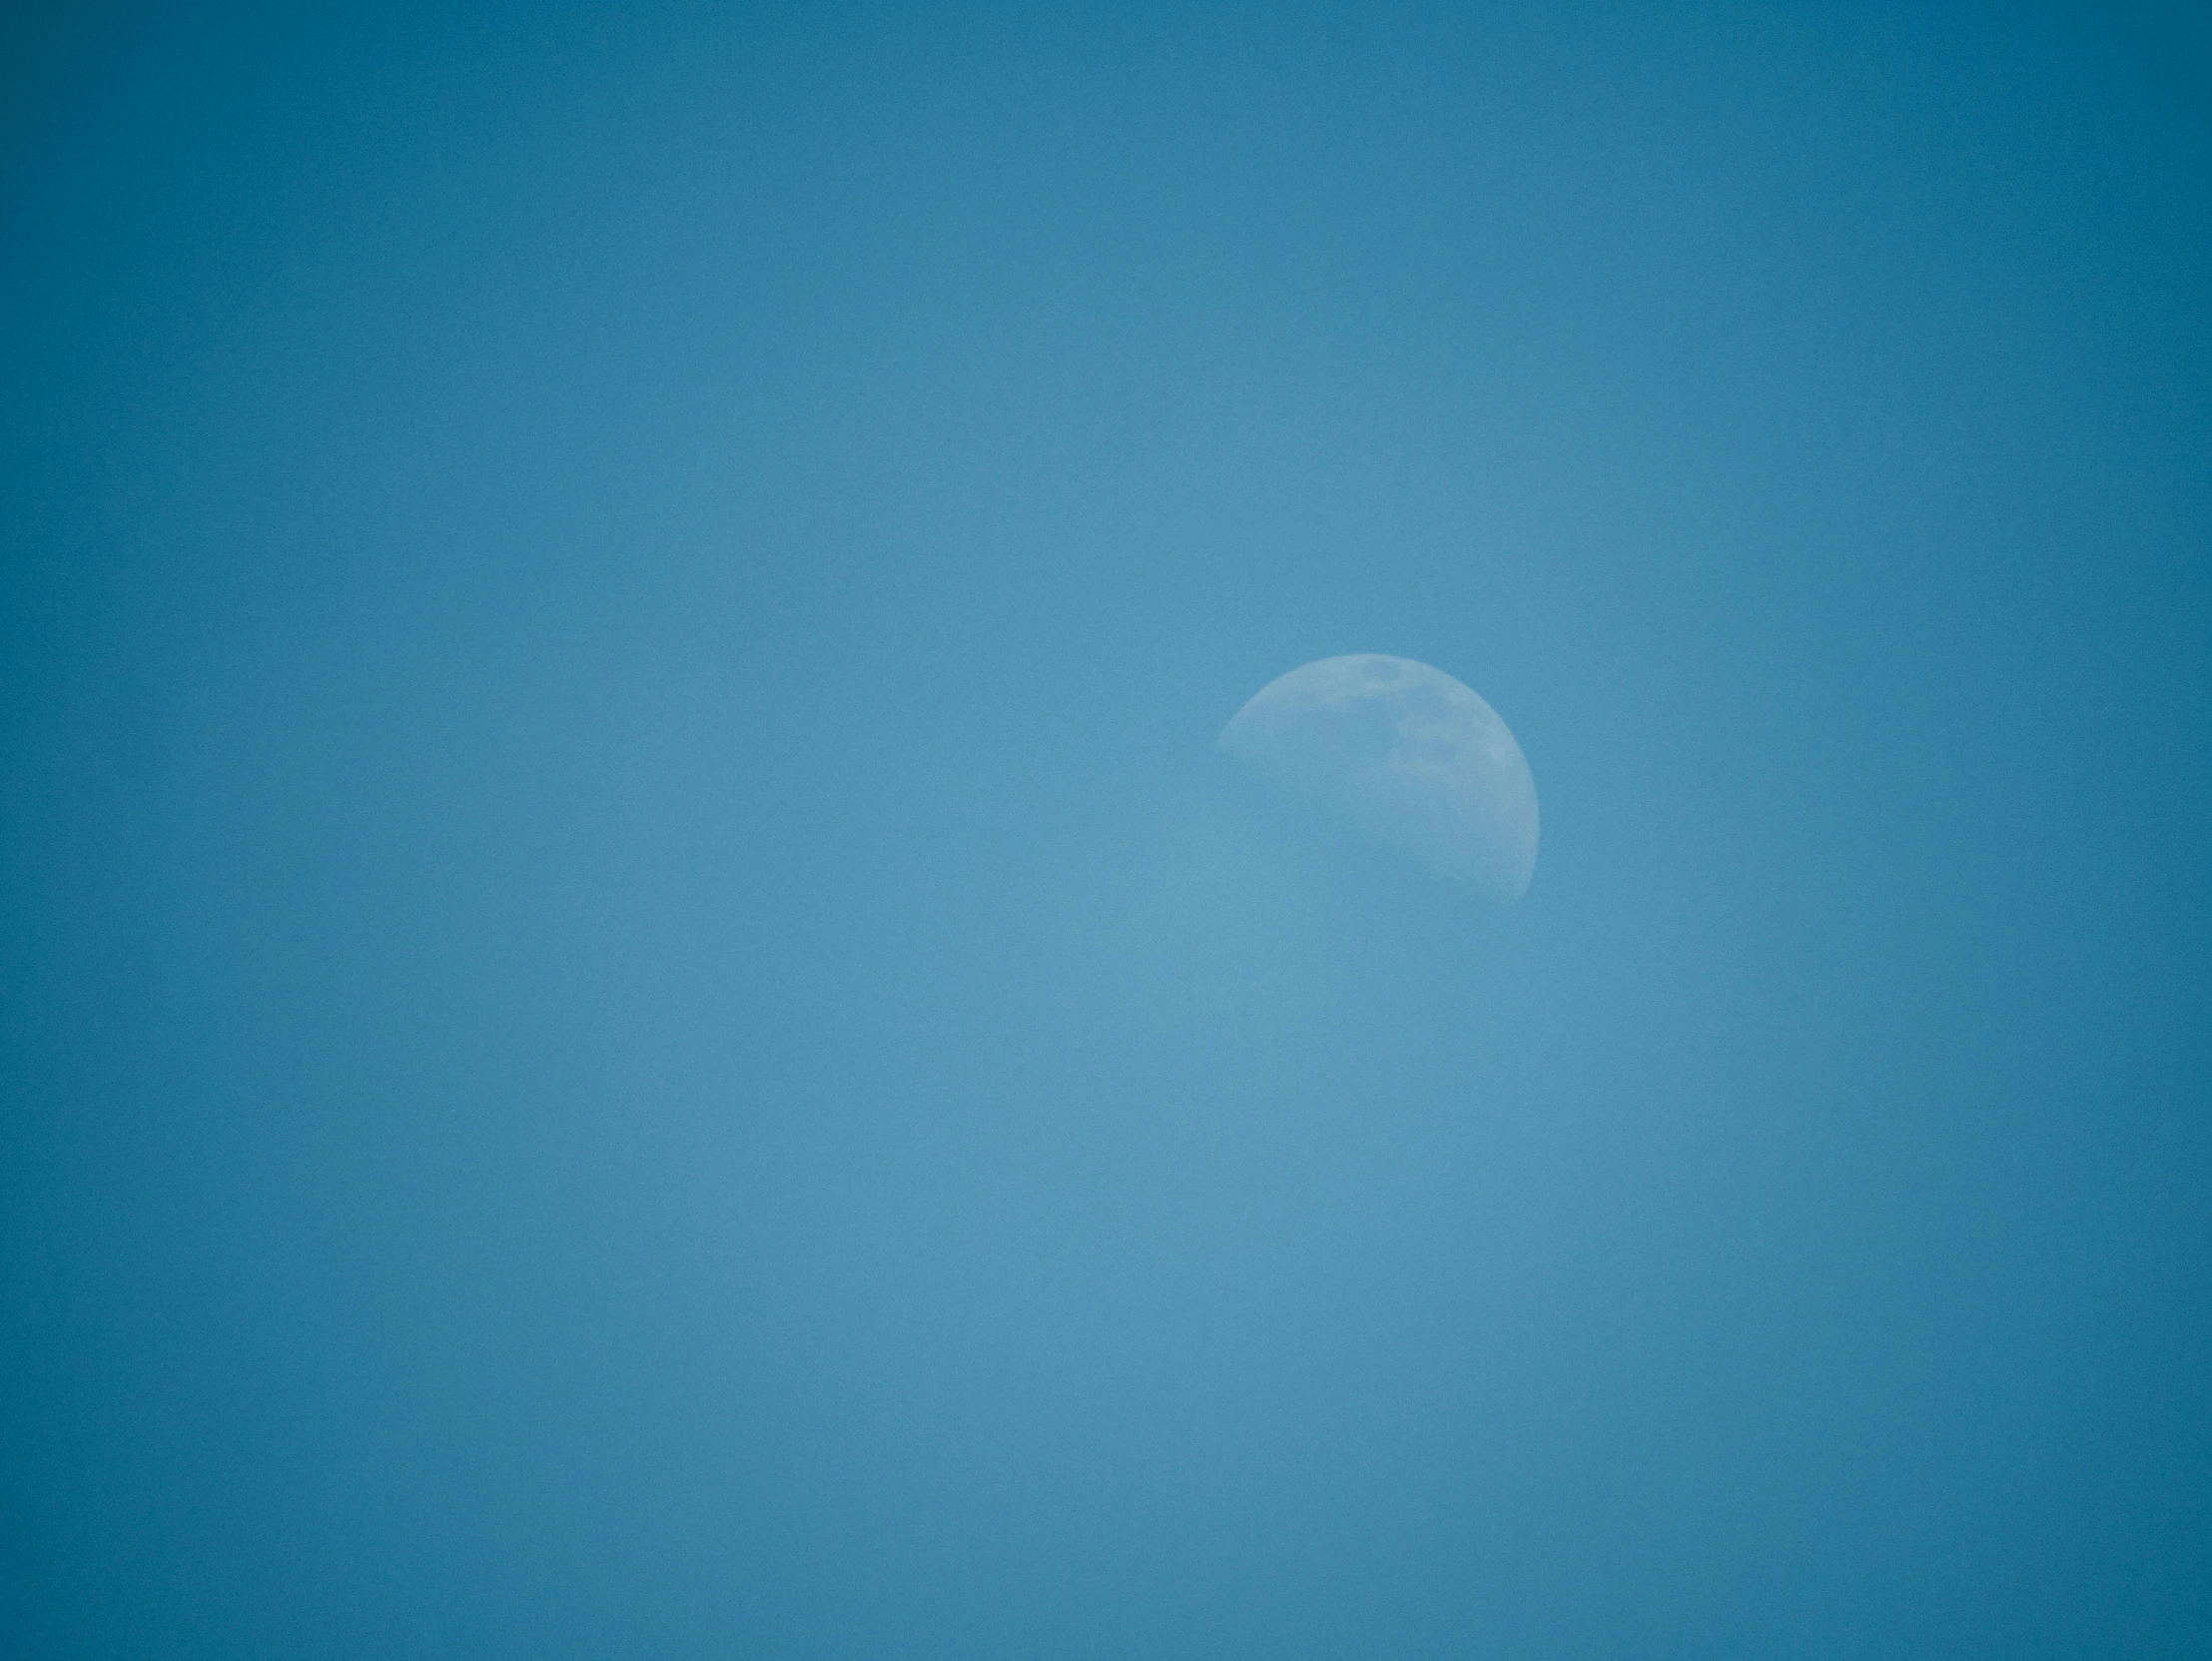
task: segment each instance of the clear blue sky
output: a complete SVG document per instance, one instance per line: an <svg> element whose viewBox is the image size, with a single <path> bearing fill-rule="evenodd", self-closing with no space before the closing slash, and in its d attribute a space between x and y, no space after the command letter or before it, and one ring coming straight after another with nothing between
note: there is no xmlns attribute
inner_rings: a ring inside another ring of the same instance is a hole
<svg viewBox="0 0 2212 1661"><path fill-rule="evenodd" d="M786 1657L801 1660L2201 1656L2212 1601L2212 62L2202 30L2147 8L1700 7L620 8L47 9L0 40L0 1653L43 1657ZM1348 651L1419 657L1473 685L1515 729L1543 798L1544 845L1528 900L1490 913L1238 791L1211 748L1222 721L1274 675Z"/></svg>

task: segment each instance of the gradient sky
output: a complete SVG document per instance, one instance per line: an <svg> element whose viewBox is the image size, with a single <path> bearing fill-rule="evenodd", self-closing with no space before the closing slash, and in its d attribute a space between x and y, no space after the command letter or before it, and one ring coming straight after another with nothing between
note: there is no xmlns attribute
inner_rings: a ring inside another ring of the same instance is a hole
<svg viewBox="0 0 2212 1661"><path fill-rule="evenodd" d="M2179 15L2028 6L1353 7L221 8L46 8L0 37L0 1652L38 1657L1368 1658L2197 1656L2212 1636L2212 55ZM1237 788L1212 742L1253 690L1310 658L1370 650L1424 659L1474 686L1514 728L1542 793L1545 839L1529 898L1491 911Z"/></svg>

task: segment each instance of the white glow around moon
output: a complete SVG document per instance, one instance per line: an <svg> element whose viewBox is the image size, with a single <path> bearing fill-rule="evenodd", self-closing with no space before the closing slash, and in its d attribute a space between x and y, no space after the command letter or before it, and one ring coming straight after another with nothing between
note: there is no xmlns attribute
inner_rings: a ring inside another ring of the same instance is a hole
<svg viewBox="0 0 2212 1661"><path fill-rule="evenodd" d="M1222 729L1219 748L1252 775L1381 843L1407 854L1455 884L1505 902L1522 897L1534 870L1538 838L1538 804L1532 776L1515 738L1491 706L1456 678L1418 661L1375 653L1321 659L1285 674L1256 693Z"/></svg>

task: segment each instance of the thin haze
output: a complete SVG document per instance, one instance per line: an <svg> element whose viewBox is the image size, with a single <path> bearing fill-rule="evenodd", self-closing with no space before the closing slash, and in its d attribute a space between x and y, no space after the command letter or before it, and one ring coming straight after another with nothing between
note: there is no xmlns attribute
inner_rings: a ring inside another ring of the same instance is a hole
<svg viewBox="0 0 2212 1661"><path fill-rule="evenodd" d="M2148 11L1727 4L1689 8L383 8L357 16L23 8L0 44L0 1652L27 1657L1339 1658L2199 1655L2212 1624L2212 123L2201 34ZM1543 851L1526 901L1493 910L1239 787L1212 745L1245 698L1297 664L1354 651L1418 658L1470 684L1514 729L1543 798Z"/></svg>

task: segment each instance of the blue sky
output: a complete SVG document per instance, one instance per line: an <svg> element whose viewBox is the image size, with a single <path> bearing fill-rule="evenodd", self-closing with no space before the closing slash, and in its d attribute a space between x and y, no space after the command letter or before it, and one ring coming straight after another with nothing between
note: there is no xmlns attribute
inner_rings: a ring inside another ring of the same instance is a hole
<svg viewBox="0 0 2212 1661"><path fill-rule="evenodd" d="M94 13L9 24L0 597L1 1647L27 1655L1450 1656L2194 1654L2207 1627L2212 756L2212 127L2201 33L2153 10L1177 8L1086 18L1006 7ZM1490 912L1239 789L1212 741L1253 690L1308 659L1367 650L1423 659L1474 686L1514 728L1544 803L1530 896Z"/></svg>

